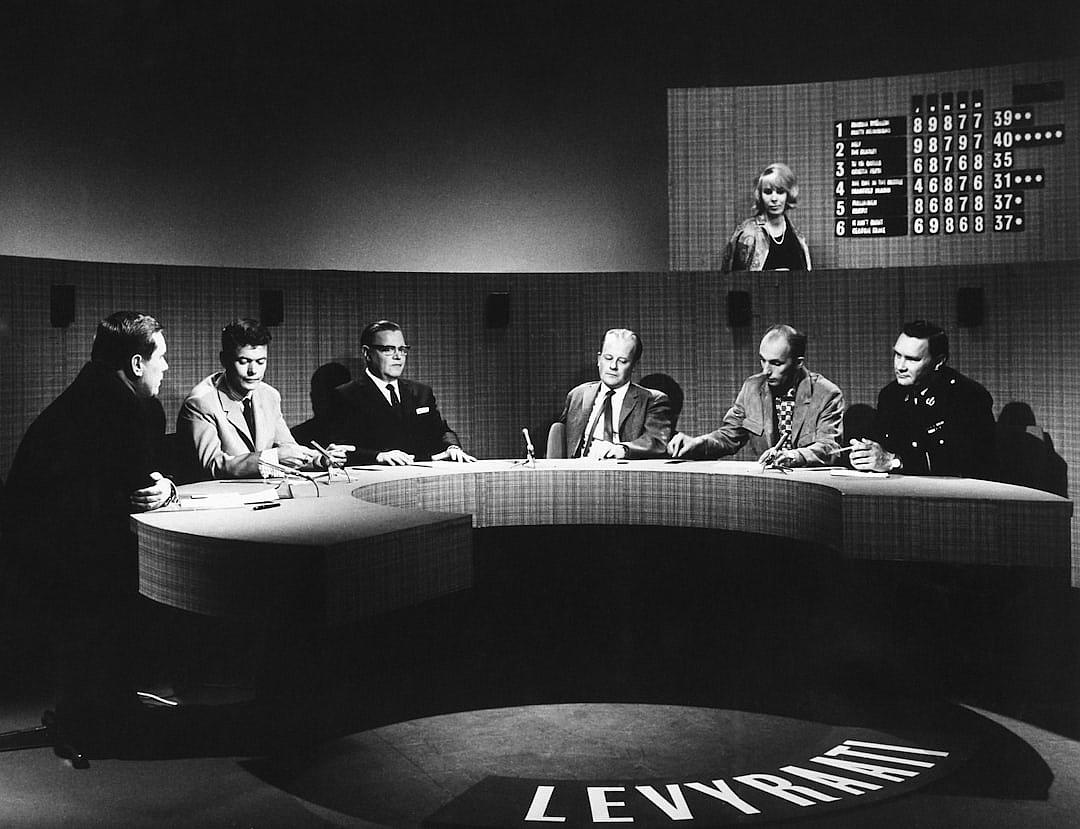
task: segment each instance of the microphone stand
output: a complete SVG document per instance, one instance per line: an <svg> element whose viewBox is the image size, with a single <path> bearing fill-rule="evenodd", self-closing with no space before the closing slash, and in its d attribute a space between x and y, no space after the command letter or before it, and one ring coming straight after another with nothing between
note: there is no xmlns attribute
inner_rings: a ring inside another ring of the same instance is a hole
<svg viewBox="0 0 1080 829"><path fill-rule="evenodd" d="M534 448L527 428L522 428L521 431L524 439L526 452L526 459L515 461L513 466L523 466L531 469L535 468L535 459Z"/></svg>

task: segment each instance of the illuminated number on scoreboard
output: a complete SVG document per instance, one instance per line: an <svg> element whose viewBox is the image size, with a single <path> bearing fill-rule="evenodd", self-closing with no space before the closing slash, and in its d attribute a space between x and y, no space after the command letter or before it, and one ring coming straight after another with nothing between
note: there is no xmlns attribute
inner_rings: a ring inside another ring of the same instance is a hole
<svg viewBox="0 0 1080 829"><path fill-rule="evenodd" d="M835 236L844 236L846 233L846 220L837 220L835 224Z"/></svg>
<svg viewBox="0 0 1080 829"><path fill-rule="evenodd" d="M837 141L834 145L834 157L843 157L845 150L845 146L844 142Z"/></svg>
<svg viewBox="0 0 1080 829"><path fill-rule="evenodd" d="M841 178L845 176L845 166L844 162L840 161L835 163L834 174L835 178Z"/></svg>
<svg viewBox="0 0 1080 829"><path fill-rule="evenodd" d="M1013 165L1013 155L1011 151L1001 152L994 151L993 156L993 168L996 169L1011 168Z"/></svg>
<svg viewBox="0 0 1080 829"><path fill-rule="evenodd" d="M910 153L911 197L911 229L914 234L925 235L982 232L986 220L979 214L985 207L984 189L986 181L983 171L989 160L994 170L1009 170L1014 163L1010 151L1017 137L995 134L995 150L989 159L983 155L983 90L946 91L912 96ZM993 116L996 124L1015 121L1018 114L995 110Z"/></svg>
<svg viewBox="0 0 1080 829"><path fill-rule="evenodd" d="M836 197L841 198L845 196L846 189L845 187L845 183L842 179L836 182L834 189L834 193Z"/></svg>

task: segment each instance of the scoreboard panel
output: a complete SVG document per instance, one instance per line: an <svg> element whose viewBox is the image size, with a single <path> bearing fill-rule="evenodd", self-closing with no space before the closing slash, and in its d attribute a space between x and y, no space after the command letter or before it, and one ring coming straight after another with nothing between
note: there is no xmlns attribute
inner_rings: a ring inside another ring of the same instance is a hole
<svg viewBox="0 0 1080 829"><path fill-rule="evenodd" d="M790 164L800 181L799 205L791 219L808 238L815 269L1071 260L1080 258L1080 200L1074 184L1080 175L1077 135L1080 128L1080 59L1067 59L921 75L781 86L675 89L668 91L669 171L669 264L672 270L718 269L727 239L740 221L752 214L750 189L757 173L772 161Z"/></svg>

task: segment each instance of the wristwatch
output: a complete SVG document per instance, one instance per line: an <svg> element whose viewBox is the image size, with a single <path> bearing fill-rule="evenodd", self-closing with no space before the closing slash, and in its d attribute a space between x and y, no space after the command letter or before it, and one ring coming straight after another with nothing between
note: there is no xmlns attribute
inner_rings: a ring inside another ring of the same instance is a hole
<svg viewBox="0 0 1080 829"><path fill-rule="evenodd" d="M889 462L888 471L898 471L902 469L902 462L900 458L895 456Z"/></svg>

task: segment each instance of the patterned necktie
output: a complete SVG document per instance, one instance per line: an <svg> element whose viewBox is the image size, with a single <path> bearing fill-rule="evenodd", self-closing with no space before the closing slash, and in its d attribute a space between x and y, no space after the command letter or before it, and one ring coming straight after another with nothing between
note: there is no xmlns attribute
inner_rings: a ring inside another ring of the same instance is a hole
<svg viewBox="0 0 1080 829"><path fill-rule="evenodd" d="M253 403L250 396L243 399L243 413L245 421L247 425L252 444L254 447L256 444L255 414L253 408Z"/></svg>
<svg viewBox="0 0 1080 829"><path fill-rule="evenodd" d="M788 448L791 441L790 433L793 413L795 402L794 387L781 397L774 398L774 402L776 406L777 424L777 430L779 435L787 435L783 445L779 446L780 449Z"/></svg>

